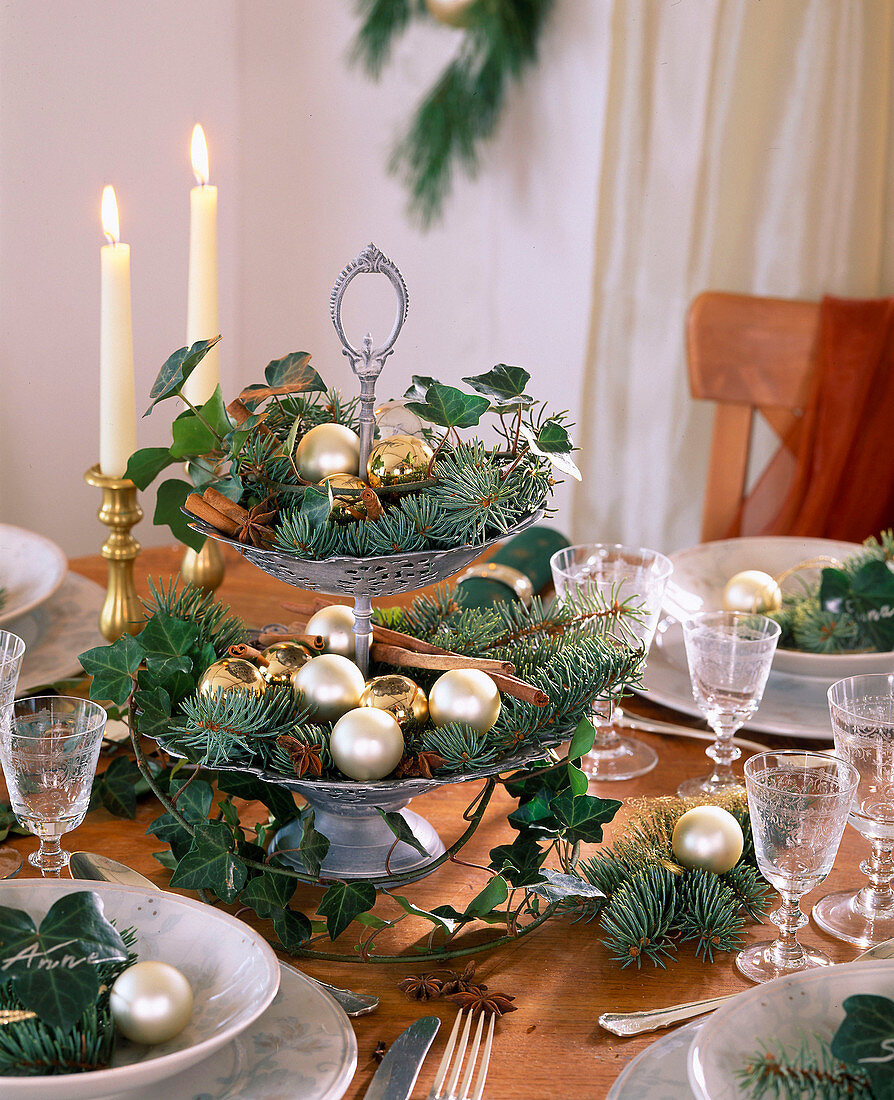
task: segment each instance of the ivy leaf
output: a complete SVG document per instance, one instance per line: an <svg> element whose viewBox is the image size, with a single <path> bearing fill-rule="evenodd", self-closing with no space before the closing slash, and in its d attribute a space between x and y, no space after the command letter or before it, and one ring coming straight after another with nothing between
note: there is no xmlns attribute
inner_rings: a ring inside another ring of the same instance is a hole
<svg viewBox="0 0 894 1100"><path fill-rule="evenodd" d="M319 374L310 365L311 354L302 351L291 353L277 360L271 361L265 369L264 377L269 387L279 387L286 386L301 387L291 392L325 392L326 386Z"/></svg>
<svg viewBox="0 0 894 1100"><path fill-rule="evenodd" d="M202 419L189 409L172 422L172 443L170 452L174 459L183 460L192 456L202 456L214 451L218 444L218 439Z"/></svg>
<svg viewBox="0 0 894 1100"><path fill-rule="evenodd" d="M223 792L248 801L257 801L262 803L269 809L277 824L284 825L296 819L300 815L300 810L290 792L280 787L265 783L253 776L237 772L221 772L217 778L218 789Z"/></svg>
<svg viewBox="0 0 894 1100"><path fill-rule="evenodd" d="M377 811L382 817L397 840L406 843L424 857L431 855L414 834L406 820L400 813L387 811L376 806Z"/></svg>
<svg viewBox="0 0 894 1100"><path fill-rule="evenodd" d="M334 941L360 913L365 913L374 907L376 899L376 889L370 882L362 881L345 882L338 880L328 887L317 909L317 914L325 918L329 937Z"/></svg>
<svg viewBox="0 0 894 1100"><path fill-rule="evenodd" d="M554 794L568 787L569 779L566 766L544 765L521 772L515 773L506 780L505 785L510 796L521 801L525 801L532 798L544 789Z"/></svg>
<svg viewBox="0 0 894 1100"><path fill-rule="evenodd" d="M404 392L404 398L420 401L424 401L429 388L438 383L436 378L429 376L412 375L411 382L411 386Z"/></svg>
<svg viewBox="0 0 894 1100"><path fill-rule="evenodd" d="M544 881L533 884L529 887L532 892L542 897L549 902L562 901L570 899L579 899L588 900L606 898L605 894L597 887L574 875L567 875L552 869L547 868L542 870L542 877Z"/></svg>
<svg viewBox="0 0 894 1100"><path fill-rule="evenodd" d="M80 654L78 659L87 674L93 677L91 699L110 700L119 706L125 704L133 688L132 676L142 662L144 654L140 642L129 633L125 633L111 645L97 647Z"/></svg>
<svg viewBox="0 0 894 1100"><path fill-rule="evenodd" d="M297 881L291 877L273 872L262 872L250 880L240 893L240 901L249 906L261 917L266 918L271 916L275 909L285 909L295 892Z"/></svg>
<svg viewBox="0 0 894 1100"><path fill-rule="evenodd" d="M171 813L164 813L152 821L146 830L146 835L154 835L162 842L169 845L173 859L173 863L165 863L157 853L156 858L166 866L173 870L179 861L186 855L192 844L192 838L189 833L176 819Z"/></svg>
<svg viewBox="0 0 894 1100"><path fill-rule="evenodd" d="M894 649L894 573L885 561L868 561L853 574L852 586L853 596L852 610L855 618L862 623L873 644L880 650Z"/></svg>
<svg viewBox="0 0 894 1100"><path fill-rule="evenodd" d="M208 888L225 901L233 902L245 883L247 871L244 863L235 856L232 851L234 840L231 832L223 822L209 822L196 826L196 833L189 850L179 862L170 882L170 886L193 890Z"/></svg>
<svg viewBox="0 0 894 1100"><path fill-rule="evenodd" d="M175 805L178 812L191 824L204 822L211 809L213 801L213 789L210 783L203 780L192 780L185 778L177 777L171 781L169 792L172 797L176 799Z"/></svg>
<svg viewBox="0 0 894 1100"><path fill-rule="evenodd" d="M159 447L139 449L129 457L124 476L134 482L138 489L145 490L160 472L177 460L170 452L169 448Z"/></svg>
<svg viewBox="0 0 894 1100"><path fill-rule="evenodd" d="M465 428L477 425L483 414L490 408L490 402L484 397L466 394L458 389L435 382L427 388L425 402L411 401L406 404L407 408L428 421L446 428L454 427Z"/></svg>
<svg viewBox="0 0 894 1100"><path fill-rule="evenodd" d="M452 935L460 924L459 920L423 909L415 905L404 896L392 894L388 895L395 900L406 913L426 920L434 924L448 935Z"/></svg>
<svg viewBox="0 0 894 1100"><path fill-rule="evenodd" d="M170 695L166 689L162 687L155 688L138 690L134 696L134 702L138 712L137 724L140 732L145 735L152 736L168 732L173 707Z"/></svg>
<svg viewBox="0 0 894 1100"><path fill-rule="evenodd" d="M233 427L226 410L223 400L221 387L219 383L212 394L200 408L202 415L220 439L224 439L231 432Z"/></svg>
<svg viewBox="0 0 894 1100"><path fill-rule="evenodd" d="M127 959L127 950L119 934L104 916L101 900L92 891L79 891L63 896L51 906L38 929L26 912L0 906L0 967L6 980L12 980L17 995L25 1006L35 1012L42 1021L65 1032L70 1031L87 1007L95 1003L99 989L98 964Z"/></svg>
<svg viewBox="0 0 894 1100"><path fill-rule="evenodd" d="M21 826L19 822L8 803L0 802L0 841L5 840L11 832L20 835L30 835L29 831Z"/></svg>
<svg viewBox="0 0 894 1100"><path fill-rule="evenodd" d="M131 820L135 818L137 804L136 785L141 780L141 774L135 762L125 755L114 758L99 779L97 790L103 806L113 815Z"/></svg>
<svg viewBox="0 0 894 1100"><path fill-rule="evenodd" d="M502 874L514 888L523 887L542 880L540 868L546 857L533 836L522 833L511 844L498 846L490 851L490 868Z"/></svg>
<svg viewBox="0 0 894 1100"><path fill-rule="evenodd" d="M478 392L489 398L497 408L502 409L513 407L529 407L533 402L533 398L524 392L531 375L523 368L500 363L495 365L491 370L481 375L461 379Z"/></svg>
<svg viewBox="0 0 894 1100"><path fill-rule="evenodd" d="M573 445L566 429L555 420L548 420L539 429L536 435L529 425L523 423L519 426L521 434L525 439L531 452L550 461L558 469L579 481L583 480L582 475L570 455Z"/></svg>
<svg viewBox="0 0 894 1100"><path fill-rule="evenodd" d="M311 923L304 914L288 909L272 910L271 915L275 932L286 951L294 953L305 943L309 940L313 932Z"/></svg>
<svg viewBox="0 0 894 1100"><path fill-rule="evenodd" d="M310 522L316 527L324 525L328 519L332 508L331 491L322 491L314 487L308 487L305 491L300 510L300 514L308 517Z"/></svg>
<svg viewBox="0 0 894 1100"><path fill-rule="evenodd" d="M198 632L195 624L167 613L157 613L149 621L139 636L141 645L147 657L180 658L197 639Z"/></svg>
<svg viewBox="0 0 894 1100"><path fill-rule="evenodd" d="M190 519L181 510L187 498L193 490L193 486L188 482L178 479L169 479L161 484L157 490L156 505L153 522L158 526L167 525L178 541L197 551L201 549L206 537L189 527Z"/></svg>
<svg viewBox="0 0 894 1100"><path fill-rule="evenodd" d="M315 830L315 814L313 810L309 810L304 815L302 823L302 835L298 847L298 853L303 861L308 873L319 879L322 862L329 851L330 841L325 835Z"/></svg>
<svg viewBox="0 0 894 1100"><path fill-rule="evenodd" d="M588 795L576 795L569 789L553 797L550 802L550 807L559 823L559 830L567 841L574 843L581 841L591 843L600 843L603 838L602 824L611 821L622 803L612 799L603 799Z"/></svg>
<svg viewBox="0 0 894 1100"><path fill-rule="evenodd" d="M507 820L511 826L523 832L544 833L552 833L556 831L557 823L551 808L551 792L544 787L532 797L520 805L518 809L509 814Z"/></svg>
<svg viewBox="0 0 894 1100"><path fill-rule="evenodd" d="M894 1001L882 996L863 994L849 997L843 1003L846 1015L832 1041L831 1050L834 1056L865 1071L870 1078L873 1096L881 1100L892 1100L894 1096L894 1064L891 1051L894 1046Z"/></svg>
<svg viewBox="0 0 894 1100"><path fill-rule="evenodd" d="M508 898L509 889L506 879L501 875L494 875L484 888L469 904L466 908L463 915L465 919L476 918L480 919L487 916L491 911Z"/></svg>
<svg viewBox="0 0 894 1100"><path fill-rule="evenodd" d="M180 392L184 383L206 355L208 351L220 341L219 335L209 340L198 341L190 346L178 349L164 363L150 390L151 404L143 416L148 416L156 404Z"/></svg>
<svg viewBox="0 0 894 1100"><path fill-rule="evenodd" d="M592 749L595 739L595 728L593 722L585 715L578 724L574 732L567 754L569 761L578 760Z"/></svg>
<svg viewBox="0 0 894 1100"><path fill-rule="evenodd" d="M585 772L574 764L569 761L568 766L568 770L570 785L570 789L573 795L578 796L586 793L589 786L589 781Z"/></svg>

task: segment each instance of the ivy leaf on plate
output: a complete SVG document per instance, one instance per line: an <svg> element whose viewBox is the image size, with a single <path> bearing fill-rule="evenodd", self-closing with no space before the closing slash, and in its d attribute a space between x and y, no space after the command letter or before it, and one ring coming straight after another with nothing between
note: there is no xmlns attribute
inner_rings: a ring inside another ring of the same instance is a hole
<svg viewBox="0 0 894 1100"><path fill-rule="evenodd" d="M138 489L145 490L148 486L163 469L177 461L168 448L160 447L137 449L128 460L124 476L134 482Z"/></svg>
<svg viewBox="0 0 894 1100"><path fill-rule="evenodd" d="M98 963L126 960L128 952L119 934L104 916L101 900L92 891L77 891L64 896L54 903L43 919L38 930L28 913L0 905L0 955L5 979L13 981L16 993L26 1007L34 1011L43 1022L68 1033L88 1007L95 1003L99 990Z"/></svg>
<svg viewBox="0 0 894 1100"><path fill-rule="evenodd" d="M553 797L550 802L550 808L559 823L559 833L570 843L582 842L599 843L603 840L602 825L612 819L622 803L612 799L603 799L589 795L576 795L569 789Z"/></svg>
<svg viewBox="0 0 894 1100"><path fill-rule="evenodd" d="M480 375L462 378L462 380L478 392L489 398L498 409L504 409L512 407L529 407L533 402L533 398L524 392L531 375L524 368L498 363L489 371Z"/></svg>
<svg viewBox="0 0 894 1100"><path fill-rule="evenodd" d="M234 839L231 832L223 822L208 822L196 826L196 834L189 849L179 862L170 882L170 886L194 890L208 888L225 901L233 902L245 883L247 874L245 864L233 854Z"/></svg>
<svg viewBox="0 0 894 1100"><path fill-rule="evenodd" d="M871 1080L874 1097L878 1100L894 1100L894 1001L883 996L863 994L849 997L843 1003L846 1015L832 1041L831 1050L834 1056L865 1071Z"/></svg>
<svg viewBox="0 0 894 1100"><path fill-rule="evenodd" d="M119 706L125 704L133 688L132 676L145 656L139 640L127 632L110 645L103 645L84 652L77 657L86 673L94 678L91 687L91 698L99 700L110 700Z"/></svg>
<svg viewBox="0 0 894 1100"><path fill-rule="evenodd" d="M156 404L180 392L184 383L206 355L221 339L219 335L209 340L198 341L190 346L178 349L165 361L150 390L151 404L143 416L148 416Z"/></svg>
<svg viewBox="0 0 894 1100"><path fill-rule="evenodd" d="M335 940L359 914L367 912L374 907L376 899L376 891L372 883L364 881L347 882L337 881L328 886L316 912L325 919L330 939Z"/></svg>
<svg viewBox="0 0 894 1100"><path fill-rule="evenodd" d="M477 425L490 406L489 399L476 395L469 395L456 388L436 382L427 388L424 402L412 401L406 403L407 408L429 422L448 428L454 427L465 428Z"/></svg>

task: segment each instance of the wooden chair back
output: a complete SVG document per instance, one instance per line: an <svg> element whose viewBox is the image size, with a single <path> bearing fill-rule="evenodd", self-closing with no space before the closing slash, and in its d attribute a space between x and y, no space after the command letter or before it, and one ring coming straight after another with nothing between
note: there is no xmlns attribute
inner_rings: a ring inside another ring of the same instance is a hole
<svg viewBox="0 0 894 1100"><path fill-rule="evenodd" d="M735 529L745 495L755 414L759 412L783 442L803 412L816 359L820 311L820 303L707 291L695 298L690 307L687 324L687 348L690 390L695 398L717 402L711 447L701 535L704 542L750 531Z"/></svg>

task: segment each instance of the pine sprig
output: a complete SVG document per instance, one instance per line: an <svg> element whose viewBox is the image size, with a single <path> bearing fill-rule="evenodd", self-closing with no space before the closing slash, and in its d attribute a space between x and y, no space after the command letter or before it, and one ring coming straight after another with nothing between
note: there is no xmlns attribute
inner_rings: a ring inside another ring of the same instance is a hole
<svg viewBox="0 0 894 1100"><path fill-rule="evenodd" d="M754 1100L769 1098L776 1100L875 1100L869 1077L863 1070L838 1060L825 1047L817 1054L805 1044L795 1051L765 1048L754 1054L748 1064L736 1073L742 1089Z"/></svg>
<svg viewBox="0 0 894 1100"><path fill-rule="evenodd" d="M212 594L190 584L181 583L178 577L166 582L162 579L157 582L149 577L150 598L142 601L147 613L147 619L157 615L169 615L175 618L192 623L198 630L197 644L200 649L209 643L219 656L225 654L230 646L243 643L248 637L243 621L230 612L230 608L217 602Z"/></svg>
<svg viewBox="0 0 894 1100"><path fill-rule="evenodd" d="M485 767L496 761L501 754L499 745L492 736L463 725L453 723L440 727L432 727L421 732L418 737L420 751L435 752L444 759L443 771L453 774Z"/></svg>
<svg viewBox="0 0 894 1100"><path fill-rule="evenodd" d="M676 926L682 941L696 940L696 957L713 961L714 951L729 952L739 950L744 942L741 933L744 926L744 920L738 900L718 876L703 870L696 870L680 878L679 885L680 893Z"/></svg>
<svg viewBox="0 0 894 1100"><path fill-rule="evenodd" d="M665 967L664 959L673 956L675 947L669 933L674 921L677 901L675 876L664 867L650 866L639 872L618 889L603 910L600 922L606 944L615 960L624 968L635 963L639 969L644 959L648 959L655 965Z"/></svg>
<svg viewBox="0 0 894 1100"><path fill-rule="evenodd" d="M197 692L182 701L180 715L172 721L170 733L165 739L166 747L184 752L193 761L212 767L227 763L251 763L255 759L258 741L271 740L288 731L306 715L298 698L289 690L269 689L259 696L247 691L215 691L208 694Z"/></svg>

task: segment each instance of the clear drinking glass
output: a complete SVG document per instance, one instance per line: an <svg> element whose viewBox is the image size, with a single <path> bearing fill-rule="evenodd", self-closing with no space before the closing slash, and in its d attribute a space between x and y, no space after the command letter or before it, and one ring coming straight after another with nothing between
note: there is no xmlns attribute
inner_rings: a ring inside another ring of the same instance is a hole
<svg viewBox="0 0 894 1100"><path fill-rule="evenodd" d="M24 641L16 635L0 629L0 706L10 703L14 698L18 679L26 647Z"/></svg>
<svg viewBox="0 0 894 1100"><path fill-rule="evenodd" d="M81 824L87 810L107 715L101 706L88 700L59 696L28 698L7 704L0 711L0 757L13 811L20 822L40 839L39 850L29 856L29 861L45 875L58 876L69 860L69 854L60 848L61 836Z"/></svg>
<svg viewBox="0 0 894 1100"><path fill-rule="evenodd" d="M682 625L693 696L698 707L715 733L715 740L705 752L715 762L712 772L704 777L685 781L676 788L679 797L708 795L741 783L732 770L732 763L742 755L740 749L732 744L733 735L757 710L767 681L780 632L779 624L763 616L747 613L718 611L701 613L683 621Z"/></svg>
<svg viewBox="0 0 894 1100"><path fill-rule="evenodd" d="M755 982L763 982L790 973L831 964L829 957L819 950L803 947L797 940L797 930L809 921L800 908L800 898L821 883L831 870L860 778L852 764L826 754L792 750L763 753L749 759L745 765L745 780L757 865L764 878L779 892L783 904L769 916L780 927L777 940L758 943L738 954L736 962L740 971Z"/></svg>
<svg viewBox="0 0 894 1100"><path fill-rule="evenodd" d="M861 889L830 895L820 900L813 908L814 919L823 930L838 938L862 947L868 947L894 936L894 894L892 890L894 837L894 675L882 673L850 677L834 683L827 692L837 754L855 766L860 777L856 800L849 821L871 844L871 856L859 866L870 882Z"/></svg>
<svg viewBox="0 0 894 1100"><path fill-rule="evenodd" d="M559 600L569 599L595 592L619 610L612 626L614 633L626 640L643 645L647 653L654 636L668 579L674 567L666 555L647 549L621 545L597 543L568 547L554 554L550 560L554 585ZM593 749L582 759L582 768L590 777L600 780L624 780L646 773L656 765L657 755L652 748L637 740L620 736L614 723L621 712L613 702L607 702L604 714L593 714L596 733ZM621 608L622 603L635 611L635 615L625 614Z"/></svg>

